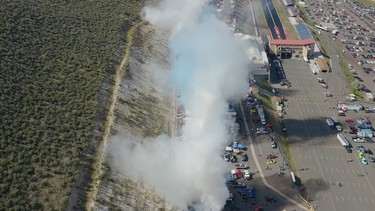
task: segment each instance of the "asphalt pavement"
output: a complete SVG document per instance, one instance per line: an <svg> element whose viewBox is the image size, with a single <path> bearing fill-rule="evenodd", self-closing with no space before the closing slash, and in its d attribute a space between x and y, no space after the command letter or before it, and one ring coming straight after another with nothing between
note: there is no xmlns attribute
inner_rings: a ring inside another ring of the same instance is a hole
<svg viewBox="0 0 375 211"><path fill-rule="evenodd" d="M286 114L283 120L288 131L289 140L291 144L292 152L296 160L299 171L297 172L306 188L309 197L318 210L373 210L375 203L374 199L375 193L375 182L370 179L371 175L375 175L375 169L371 163L365 167L357 158L357 153L355 149L349 155L336 138L336 132L329 128L325 122L325 118L332 116L337 116L337 110L331 109L338 101L344 99L345 93L350 92L341 85L345 83L341 77L331 73L314 75L304 61L290 60L283 60L283 65L286 76L293 86L280 92L289 98L285 108ZM323 77L328 83L329 89L337 90L333 98L326 98L322 93L326 90L321 88L316 78ZM345 118L353 118L366 115L362 112L356 113L350 111L348 117L338 117L339 121L343 123ZM354 162L348 163L349 158L354 159ZM367 147L372 147L372 144L363 144ZM358 177L358 173L366 175L363 177ZM337 186L340 182L343 186L341 187ZM341 92L336 88L341 87ZM373 120L375 115L371 113ZM347 133L347 138L351 140ZM355 147L357 144L352 143Z"/></svg>

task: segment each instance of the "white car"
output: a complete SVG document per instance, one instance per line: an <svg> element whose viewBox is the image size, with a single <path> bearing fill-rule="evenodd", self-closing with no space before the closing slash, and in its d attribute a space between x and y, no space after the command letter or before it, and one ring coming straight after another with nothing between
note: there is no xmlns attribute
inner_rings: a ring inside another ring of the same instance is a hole
<svg viewBox="0 0 375 211"><path fill-rule="evenodd" d="M249 167L245 164L237 164L236 167L238 169L248 169Z"/></svg>
<svg viewBox="0 0 375 211"><path fill-rule="evenodd" d="M251 178L250 174L248 170L244 170L243 173L244 177L243 175L244 179L248 180L252 179Z"/></svg>
<svg viewBox="0 0 375 211"><path fill-rule="evenodd" d="M353 138L353 141L356 143L365 143L365 140L362 138Z"/></svg>

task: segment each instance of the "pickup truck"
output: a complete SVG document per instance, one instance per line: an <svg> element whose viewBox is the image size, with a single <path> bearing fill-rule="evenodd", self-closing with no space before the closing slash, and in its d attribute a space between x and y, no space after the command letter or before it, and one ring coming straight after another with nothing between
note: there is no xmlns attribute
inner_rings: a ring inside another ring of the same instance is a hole
<svg viewBox="0 0 375 211"><path fill-rule="evenodd" d="M245 170L243 171L244 179L249 180L251 179L251 176L248 170Z"/></svg>

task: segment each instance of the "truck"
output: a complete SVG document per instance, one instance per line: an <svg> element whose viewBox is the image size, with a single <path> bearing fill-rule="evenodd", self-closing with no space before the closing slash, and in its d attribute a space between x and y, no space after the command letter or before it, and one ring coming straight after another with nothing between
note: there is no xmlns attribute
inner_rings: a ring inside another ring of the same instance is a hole
<svg viewBox="0 0 375 211"><path fill-rule="evenodd" d="M329 127L331 127L335 125L333 121L331 120L333 119L328 118L327 117L326 122Z"/></svg>
<svg viewBox="0 0 375 211"><path fill-rule="evenodd" d="M251 176L248 170L244 170L243 172L243 176L245 180L250 180L251 178Z"/></svg>
<svg viewBox="0 0 375 211"><path fill-rule="evenodd" d="M363 129L359 131L358 130L357 135L360 137L373 137L373 131L370 129Z"/></svg>
<svg viewBox="0 0 375 211"><path fill-rule="evenodd" d="M337 131L340 132L342 131L342 127L341 127L340 123L337 118L332 116L331 118L330 116L330 119L333 123Z"/></svg>
<svg viewBox="0 0 375 211"><path fill-rule="evenodd" d="M316 25L315 26L315 27L324 31L328 31L328 28L324 26Z"/></svg>
<svg viewBox="0 0 375 211"><path fill-rule="evenodd" d="M344 147L346 147L350 146L349 142L343 133L338 133L337 136L337 138Z"/></svg>
<svg viewBox="0 0 375 211"><path fill-rule="evenodd" d="M340 123L336 117L333 116L329 118L333 121L333 122L335 125L339 125Z"/></svg>
<svg viewBox="0 0 375 211"><path fill-rule="evenodd" d="M363 106L361 104L355 103L338 103L337 105L337 109L340 110L346 110L359 111L363 110Z"/></svg>

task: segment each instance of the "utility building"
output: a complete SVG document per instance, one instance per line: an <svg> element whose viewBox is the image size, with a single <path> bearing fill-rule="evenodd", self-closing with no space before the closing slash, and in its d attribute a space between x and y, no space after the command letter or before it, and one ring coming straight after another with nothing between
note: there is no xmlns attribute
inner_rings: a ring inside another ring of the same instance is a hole
<svg viewBox="0 0 375 211"><path fill-rule="evenodd" d="M327 72L329 71L329 67L326 62L323 58L316 58L315 61L315 63L320 73L321 72Z"/></svg>

